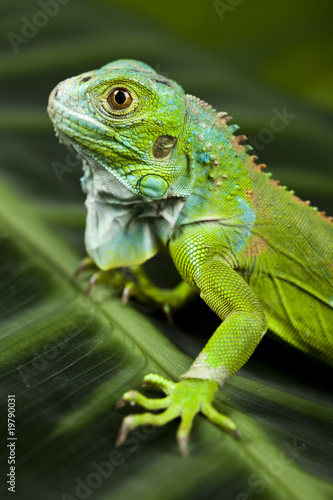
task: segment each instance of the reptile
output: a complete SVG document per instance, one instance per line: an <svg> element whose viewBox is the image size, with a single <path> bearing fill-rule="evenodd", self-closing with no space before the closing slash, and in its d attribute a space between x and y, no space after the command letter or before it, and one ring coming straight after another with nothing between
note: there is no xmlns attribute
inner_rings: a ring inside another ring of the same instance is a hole
<svg viewBox="0 0 333 500"><path fill-rule="evenodd" d="M332 250L333 228L332 219L297 197L264 172L244 135L236 135L237 125L228 123L231 118L195 96L186 94L180 85L140 61L121 59L59 83L49 97L48 112L60 141L75 151L83 161L82 187L86 194L87 214L85 240L88 257L80 269L95 265L99 270L93 277L93 283L110 280L116 282L123 268L133 271L124 288L124 303L131 294L168 312L184 304L196 292L222 321L187 372L175 382L156 374L145 375L144 384L156 384L166 395L152 400L135 390L126 391L119 404L136 403L150 411L145 413L129 415L124 418L117 441L118 446L126 439L129 432L138 426L149 424L160 426L180 416L177 437L182 454L187 456L189 436L195 415L200 412L219 427L239 438L235 421L214 409L213 399L217 389L247 361L268 329L283 340L311 356L333 366L333 254ZM168 251L183 281L173 291L160 289L151 282L143 267L144 262L163 251Z"/></svg>

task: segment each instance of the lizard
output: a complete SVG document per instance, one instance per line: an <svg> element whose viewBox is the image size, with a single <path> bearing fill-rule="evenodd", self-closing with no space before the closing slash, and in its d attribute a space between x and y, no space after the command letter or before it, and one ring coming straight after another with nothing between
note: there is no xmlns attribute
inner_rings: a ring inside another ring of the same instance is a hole
<svg viewBox="0 0 333 500"><path fill-rule="evenodd" d="M332 218L297 197L264 172L244 135L236 135L237 125L229 123L231 117L183 90L176 82L158 73L145 63L129 59L121 59L59 83L50 94L48 112L60 141L76 152L83 162L82 187L86 194L87 212L85 242L89 263L100 270L95 276L95 282L111 279L122 268L132 269L135 280L128 281L124 291L125 302L130 294L164 308L166 312L183 304L196 292L220 318L221 323L190 367L176 382L155 374L146 374L143 384L155 384L166 396L156 399L148 398L136 390L127 391L118 404L137 403L149 412L125 416L117 440L118 446L126 439L129 432L141 425L161 426L180 416L177 437L182 455L187 456L189 436L195 416L200 412L216 425L239 438L236 422L214 409L213 399L217 389L246 363L268 329L294 347L333 366L333 254L332 250L333 230ZM172 291L161 290L150 282L143 269L144 262L163 250L169 253L183 281Z"/></svg>

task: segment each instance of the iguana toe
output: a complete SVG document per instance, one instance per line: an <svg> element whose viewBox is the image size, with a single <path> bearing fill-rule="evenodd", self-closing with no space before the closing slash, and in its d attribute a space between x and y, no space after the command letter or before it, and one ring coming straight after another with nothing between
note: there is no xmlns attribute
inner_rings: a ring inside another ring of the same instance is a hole
<svg viewBox="0 0 333 500"><path fill-rule="evenodd" d="M82 272L93 269L96 269L97 267L94 261L89 257L85 257L80 261L78 266L74 274L74 277L78 277Z"/></svg>
<svg viewBox="0 0 333 500"><path fill-rule="evenodd" d="M142 425L162 426L176 418L180 418L180 424L177 431L177 439L182 456L186 457L189 453L188 448L189 437L192 427L193 421L196 415L201 412L211 421L224 430L230 431L236 437L238 437L236 426L232 420L227 416L221 414L210 404L219 385L214 380L190 379L184 379L177 383L172 382L164 378L154 374L150 374L145 377L143 385L152 384L156 385L166 393L166 397L156 399L147 397L136 391L127 391L117 405L118 408L128 403L132 405L138 404L144 408L150 410L165 410L157 414L148 412L141 414L134 414L126 416L123 421L119 434L116 441L117 446L121 445L126 439L130 431Z"/></svg>

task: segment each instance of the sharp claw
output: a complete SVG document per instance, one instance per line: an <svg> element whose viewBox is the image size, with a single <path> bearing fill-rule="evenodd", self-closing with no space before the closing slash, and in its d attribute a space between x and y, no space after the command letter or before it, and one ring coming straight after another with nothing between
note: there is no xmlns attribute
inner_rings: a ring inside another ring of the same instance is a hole
<svg viewBox="0 0 333 500"><path fill-rule="evenodd" d="M133 419L133 417L129 416L124 419L115 443L115 446L118 447L122 445L126 439L132 427Z"/></svg>
<svg viewBox="0 0 333 500"><path fill-rule="evenodd" d="M232 432L234 437L238 440L241 440L241 437L237 429L234 429Z"/></svg>
<svg viewBox="0 0 333 500"><path fill-rule="evenodd" d="M80 264L76 270L74 274L74 277L77 278L86 268L86 266L82 264Z"/></svg>
<svg viewBox="0 0 333 500"><path fill-rule="evenodd" d="M181 454L184 458L187 458L189 456L188 443L188 436L178 436L177 438Z"/></svg>
<svg viewBox="0 0 333 500"><path fill-rule="evenodd" d="M93 275L90 280L89 283L88 288L87 286L86 294L89 295L93 289L98 283L98 279L97 276Z"/></svg>
<svg viewBox="0 0 333 500"><path fill-rule="evenodd" d="M74 278L76 278L84 271L90 267L88 263L87 265L87 262L82 261L78 266L74 274Z"/></svg>
<svg viewBox="0 0 333 500"><path fill-rule="evenodd" d="M82 272L91 268L95 267L95 266L94 262L90 259L88 258L84 258L79 264L74 274L74 277L78 277Z"/></svg>
<svg viewBox="0 0 333 500"><path fill-rule="evenodd" d="M124 307L127 303L131 295L132 291L131 287L130 285L126 285L124 289L122 294L122 298L121 302Z"/></svg>
<svg viewBox="0 0 333 500"><path fill-rule="evenodd" d="M116 404L116 408L119 408L124 406L128 403L133 406L135 405L135 398L137 397L138 393L139 392L135 390L131 390L131 391L126 392L122 397Z"/></svg>
<svg viewBox="0 0 333 500"><path fill-rule="evenodd" d="M115 406L115 408L118 408L116 409L124 407L128 402L122 397L120 400L119 399Z"/></svg>

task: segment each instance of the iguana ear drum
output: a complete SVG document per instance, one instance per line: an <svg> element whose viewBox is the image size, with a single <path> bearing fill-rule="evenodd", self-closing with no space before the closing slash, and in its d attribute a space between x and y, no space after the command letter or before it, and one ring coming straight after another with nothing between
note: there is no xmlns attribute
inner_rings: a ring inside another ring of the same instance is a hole
<svg viewBox="0 0 333 500"><path fill-rule="evenodd" d="M153 156L157 159L160 159L168 157L176 143L176 138L173 137L168 135L163 135L159 137L158 137L155 142L153 146L152 151Z"/></svg>

